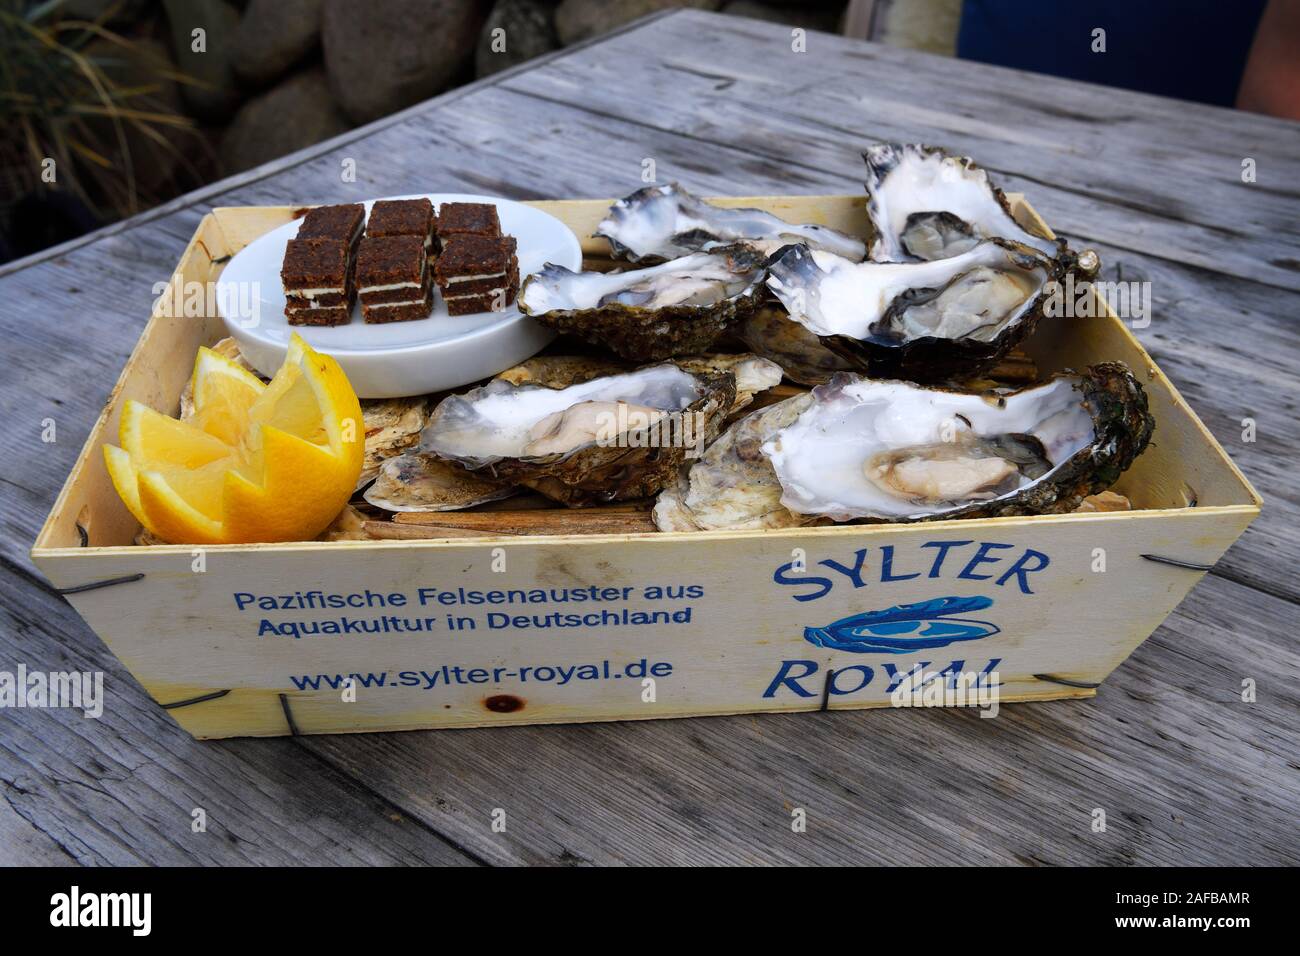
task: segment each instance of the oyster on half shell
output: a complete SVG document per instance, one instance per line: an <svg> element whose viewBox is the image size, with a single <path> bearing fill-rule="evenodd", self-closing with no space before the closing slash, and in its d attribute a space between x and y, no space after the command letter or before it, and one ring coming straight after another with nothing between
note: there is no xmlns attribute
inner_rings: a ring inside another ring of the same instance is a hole
<svg viewBox="0 0 1300 956"><path fill-rule="evenodd" d="M828 253L791 245L771 264L766 284L786 308L791 318L819 337L822 343L873 377L901 377L923 382L970 376L990 367L1032 332L1059 275L1059 264L1032 248L999 238L980 242L962 254L936 261L854 263Z"/></svg>
<svg viewBox="0 0 1300 956"><path fill-rule="evenodd" d="M1106 490L1146 447L1154 426L1143 389L1124 364L1106 362L1076 374L1059 375L1045 384L1002 395L978 395L842 375L813 391L814 402L798 419L762 446L783 488L782 505L799 514L826 515L835 520L919 521L932 519L1058 513L1074 510L1085 497Z"/></svg>
<svg viewBox="0 0 1300 956"><path fill-rule="evenodd" d="M674 358L671 363L689 372L700 374L728 372L735 376L736 394L729 414L733 414L751 403L755 395L779 384L782 378L782 368L770 360L748 353L713 353ZM562 388L603 375L611 375L632 370L628 364L617 359L585 356L536 356L500 373L496 377L517 385L528 383L543 385L552 388Z"/></svg>
<svg viewBox="0 0 1300 956"><path fill-rule="evenodd" d="M595 235L608 239L615 257L628 259L635 262L669 260L720 244L743 242L769 254L785 245L798 242L856 260L866 257L866 247L863 240L821 225L788 223L773 215L758 209L724 207L700 200L675 183L645 187L614 203L605 219L598 224Z"/></svg>
<svg viewBox="0 0 1300 956"><path fill-rule="evenodd" d="M532 384L514 385L500 378L462 395L451 396L439 404L421 438L421 448L474 473L500 481L524 485L567 505L580 506L654 495L672 478L688 457L695 457L715 438L734 400L735 378L730 372L698 376L669 363L615 375L603 376L558 389Z"/></svg>
<svg viewBox="0 0 1300 956"><path fill-rule="evenodd" d="M1015 220L1004 192L991 182L988 173L967 157L949 155L943 149L917 144L880 144L863 153L867 166L868 215L875 230L869 256L876 261L938 260L970 251L981 239L999 237L1027 245L1050 258L1061 258L1066 243L1030 232Z"/></svg>
<svg viewBox="0 0 1300 956"><path fill-rule="evenodd" d="M751 310L761 293L766 257L743 245L734 245L692 254L651 267L611 273L578 272L550 263L526 280L517 299L520 310L548 328L575 336L633 361L656 361L678 355L707 351L726 329L735 316Z"/></svg>

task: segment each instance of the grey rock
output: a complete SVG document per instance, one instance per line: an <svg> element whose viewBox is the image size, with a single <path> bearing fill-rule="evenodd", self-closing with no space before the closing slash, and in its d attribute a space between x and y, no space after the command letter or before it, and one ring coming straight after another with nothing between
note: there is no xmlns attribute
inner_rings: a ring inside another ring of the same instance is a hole
<svg viewBox="0 0 1300 956"><path fill-rule="evenodd" d="M324 70L314 68L291 76L270 90L251 99L242 106L227 129L221 144L221 154L225 172L229 174L253 167L339 134L350 128L350 124L336 106Z"/></svg>
<svg viewBox="0 0 1300 956"><path fill-rule="evenodd" d="M777 5L750 0L731 0L720 10L725 14L745 17L784 24L790 27L834 33L838 32L843 4L826 6L792 3L784 5Z"/></svg>
<svg viewBox="0 0 1300 956"><path fill-rule="evenodd" d="M561 43L568 45L611 30L634 19L659 11L672 8L690 8L716 10L721 6L722 0L563 0L556 12L556 23Z"/></svg>
<svg viewBox="0 0 1300 956"><path fill-rule="evenodd" d="M559 47L560 43L555 27L553 5L542 0L498 0L480 32L476 55L476 75L482 77L533 58Z"/></svg>
<svg viewBox="0 0 1300 956"><path fill-rule="evenodd" d="M238 79L249 86L262 87L279 78L291 67L302 60L319 45L323 0L251 0L244 12L236 34L232 65Z"/></svg>
<svg viewBox="0 0 1300 956"><path fill-rule="evenodd" d="M234 40L240 17L239 8L225 0L163 0L171 32L173 54L180 71L198 82L182 84L182 95L189 110L196 118L209 123L222 123L231 116L241 99L232 68ZM204 30L203 51L195 51L193 32L196 28Z"/></svg>
<svg viewBox="0 0 1300 956"><path fill-rule="evenodd" d="M356 123L365 123L422 101L445 89L473 60L477 37L488 9L477 0L423 0L417 4L403 0L368 0L364 4L346 0L324 0L321 37L329 80L340 108Z"/></svg>

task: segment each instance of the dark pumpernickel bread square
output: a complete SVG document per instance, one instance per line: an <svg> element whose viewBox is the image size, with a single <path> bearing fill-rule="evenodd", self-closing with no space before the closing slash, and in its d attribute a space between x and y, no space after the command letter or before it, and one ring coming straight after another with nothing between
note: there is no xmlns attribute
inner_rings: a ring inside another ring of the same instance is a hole
<svg viewBox="0 0 1300 956"><path fill-rule="evenodd" d="M439 238L445 242L450 236L473 235L496 237L501 235L501 228L496 207L491 204L465 203L445 203L438 209L437 220L437 231Z"/></svg>
<svg viewBox="0 0 1300 956"><path fill-rule="evenodd" d="M366 227L367 236L379 237L405 235L430 239L433 231L434 213L432 203L426 198L408 200L389 200L377 201L373 204Z"/></svg>
<svg viewBox="0 0 1300 956"><path fill-rule="evenodd" d="M471 235L459 235L448 240L436 265L436 278L441 287L450 279L491 276L509 272L512 264L516 258L516 239L512 236L490 238Z"/></svg>
<svg viewBox="0 0 1300 956"><path fill-rule="evenodd" d="M346 289L348 274L348 246L345 240L322 238L300 238L287 241L281 273L281 279L286 293L301 289Z"/></svg>
<svg viewBox="0 0 1300 956"><path fill-rule="evenodd" d="M317 207L307 212L297 234L298 239L317 238L331 238L350 243L359 236L365 215L364 205L358 204L343 204Z"/></svg>
<svg viewBox="0 0 1300 956"><path fill-rule="evenodd" d="M349 323L351 319L351 304L330 307L295 309L286 310L289 325L316 326L335 326Z"/></svg>
<svg viewBox="0 0 1300 956"><path fill-rule="evenodd" d="M449 316L462 316L504 309L515 301L515 291L507 288L504 295L497 293L486 293L481 295L444 297Z"/></svg>
<svg viewBox="0 0 1300 956"><path fill-rule="evenodd" d="M368 236L362 240L357 256L355 274L358 288L364 292L367 287L409 283L423 284L426 259L423 240L417 236L402 235L379 237Z"/></svg>

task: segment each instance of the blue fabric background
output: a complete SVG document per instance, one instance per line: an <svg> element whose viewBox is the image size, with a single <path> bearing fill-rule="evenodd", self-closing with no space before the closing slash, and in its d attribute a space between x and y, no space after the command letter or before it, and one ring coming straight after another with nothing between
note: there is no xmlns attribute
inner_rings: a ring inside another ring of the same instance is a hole
<svg viewBox="0 0 1300 956"><path fill-rule="evenodd" d="M1223 106L1232 106L1265 0L1089 0L1080 3L1052 0L964 0L956 53L962 58ZM1106 53L1092 53L1092 31L1100 26L1106 30Z"/></svg>

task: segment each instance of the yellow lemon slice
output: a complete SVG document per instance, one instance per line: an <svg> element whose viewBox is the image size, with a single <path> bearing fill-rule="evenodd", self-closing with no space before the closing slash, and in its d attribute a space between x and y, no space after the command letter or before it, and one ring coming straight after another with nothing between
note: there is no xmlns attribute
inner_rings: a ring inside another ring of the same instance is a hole
<svg viewBox="0 0 1300 956"><path fill-rule="evenodd" d="M119 495L135 517L155 536L172 543L201 544L310 540L322 531L344 507L356 486L364 455L364 430L359 402L336 360L311 350L295 333L284 363L269 384L209 349L200 349L193 374L194 416L188 424L169 418L131 399L124 404L119 432L121 447L105 445L105 462Z"/></svg>

